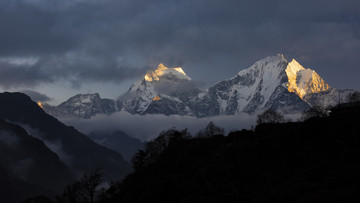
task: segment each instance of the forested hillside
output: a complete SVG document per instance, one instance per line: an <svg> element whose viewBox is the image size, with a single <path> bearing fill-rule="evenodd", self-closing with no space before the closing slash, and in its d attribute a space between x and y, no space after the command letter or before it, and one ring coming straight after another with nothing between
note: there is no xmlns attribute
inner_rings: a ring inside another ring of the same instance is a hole
<svg viewBox="0 0 360 203"><path fill-rule="evenodd" d="M242 201L261 202L343 202L358 199L358 190L360 186L360 103L353 103L340 106L332 109L330 115L324 118L314 117L302 122L295 122L272 124L260 124L252 131L244 130L236 132L231 132L228 136L206 134L197 138L190 138L186 131L169 130L148 144L145 150L138 153L133 161L136 170L121 182L116 183L102 195L99 201L108 202L238 202Z"/></svg>

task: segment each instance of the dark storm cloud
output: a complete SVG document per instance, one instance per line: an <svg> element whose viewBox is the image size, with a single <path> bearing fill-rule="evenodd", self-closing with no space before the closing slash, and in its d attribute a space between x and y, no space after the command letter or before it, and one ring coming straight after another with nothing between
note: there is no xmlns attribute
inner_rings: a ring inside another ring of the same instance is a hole
<svg viewBox="0 0 360 203"><path fill-rule="evenodd" d="M56 12L50 11L27 2L28 1L14 0L4 0L0 2L0 42L1 46L0 51L0 56L14 56L18 55L25 56L40 55L48 53L61 53L76 46L77 40L71 38L68 32L65 36L61 31L56 28L59 21L61 20Z"/></svg>
<svg viewBox="0 0 360 203"><path fill-rule="evenodd" d="M1 64L0 74L20 74L7 81L12 85L20 84L33 85L70 77L77 86L83 81L113 81L120 82L125 79L144 74L144 69L162 62L169 66L182 65L193 78L199 77L206 71L208 80L219 80L233 75L242 69L247 67L259 59L279 53L284 53L288 58L293 57L297 59L306 67L314 68L327 80L335 82L334 86L344 87L351 81L358 81L354 78L360 74L357 66L360 62L358 55L360 51L360 2L356 0L317 0L290 1L280 0L271 1L259 0L245 0L241 1L229 0L176 0L172 1L158 0L126 0L122 1L112 0L50 0L5 0L0 2L0 57L38 57L39 61L32 65L25 66ZM28 78L22 77L20 72L29 74ZM341 69L343 76L339 76L339 69ZM347 77L347 81L340 77Z"/></svg>
<svg viewBox="0 0 360 203"><path fill-rule="evenodd" d="M120 82L131 77L135 77L145 72L148 67L138 68L140 67L135 67L125 61L117 61L112 58L101 58L103 57L92 58L88 56L84 57L79 54L75 56L55 56L40 58L35 64L17 64L15 59L10 59L15 61L0 61L0 87L8 88L13 87L31 87L36 86L42 83L50 83L62 79L68 80L72 83L74 87L78 87L82 82L107 81Z"/></svg>
<svg viewBox="0 0 360 203"><path fill-rule="evenodd" d="M38 68L38 67L26 64L20 65L4 61L0 61L0 86L5 88L16 87L20 85L23 86L34 86L39 84L42 82L51 82L52 78L48 76Z"/></svg>

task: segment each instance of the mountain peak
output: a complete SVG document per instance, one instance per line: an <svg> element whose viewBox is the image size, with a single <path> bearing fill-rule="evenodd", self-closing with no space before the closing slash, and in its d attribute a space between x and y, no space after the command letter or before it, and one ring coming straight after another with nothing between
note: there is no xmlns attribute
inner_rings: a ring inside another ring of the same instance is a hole
<svg viewBox="0 0 360 203"><path fill-rule="evenodd" d="M283 62L281 61L287 62L287 61L284 56L283 54L278 54L274 56L269 56L256 62L257 63L272 63Z"/></svg>
<svg viewBox="0 0 360 203"><path fill-rule="evenodd" d="M330 87L315 71L310 69L306 69L302 66L294 59L288 64L288 65L285 71L287 75L288 79L288 82L287 87L289 92L295 92L299 97L303 99L306 95L314 93L319 93L325 91L327 91Z"/></svg>
<svg viewBox="0 0 360 203"><path fill-rule="evenodd" d="M155 69L147 72L145 76L133 84L129 90L116 101L102 99L97 95L98 99L86 97L83 95L76 95L83 98L74 99L58 106L62 115L73 115L76 117L87 118L98 113L102 113L109 114L116 111L126 111L132 114L141 114L188 115L200 117L234 114L241 112L254 113L266 109L281 109L285 112L298 111L302 111L308 109L312 105L320 105L326 108L331 105L336 104L339 99L339 93L336 89L332 88L314 71L310 69L306 69L294 59L288 62L282 53L274 56L269 56L254 63L251 67L242 70L233 77L229 79L218 82L205 90L198 89L194 83L192 83L181 67L169 68L162 63ZM44 106L45 110L53 115L60 115L55 111L51 111Z"/></svg>
<svg viewBox="0 0 360 203"><path fill-rule="evenodd" d="M158 66L157 70L165 70L169 68L167 67L162 63L161 62Z"/></svg>
<svg viewBox="0 0 360 203"><path fill-rule="evenodd" d="M289 62L285 59L283 54L279 54L275 56L269 56L260 60L259 60L253 64L250 68L241 70L242 71L238 72L237 76L241 76L243 75L250 74L248 73L254 71L256 72L260 70L264 71L267 73L264 75L270 75L268 76L272 77L281 73L286 67L288 63Z"/></svg>
<svg viewBox="0 0 360 203"><path fill-rule="evenodd" d="M94 93L90 94L78 94L70 98L66 101L55 107L47 105L43 106L45 111L54 116L61 117L69 117L84 118L86 119L91 117L98 113L102 113L108 115L116 111L115 102L109 99L102 99L98 93Z"/></svg>
<svg viewBox="0 0 360 203"><path fill-rule="evenodd" d="M70 98L69 98L68 102L69 101L72 103L77 103L75 104L79 105L83 103L91 103L95 100L99 100L101 99L99 94L97 93L93 93L91 94L78 94Z"/></svg>
<svg viewBox="0 0 360 203"><path fill-rule="evenodd" d="M290 63L286 60L283 54L279 54L275 56L269 56L256 62L253 66L248 69L241 70L238 74L238 76L243 76L250 73L248 72L251 71L260 70L264 73L262 77L266 80L277 81L273 79L284 74L287 80L286 86L289 92L293 92L299 96L302 100L306 96L314 93L318 93L326 91L330 89L330 87L315 71L310 69L306 69L298 62L293 58Z"/></svg>
<svg viewBox="0 0 360 203"><path fill-rule="evenodd" d="M190 77L187 76L181 67L170 68L166 67L163 63L160 63L155 71L148 71L144 78L145 80L150 82L153 81L159 81L161 76L169 74L172 74L177 76L182 79L190 80Z"/></svg>

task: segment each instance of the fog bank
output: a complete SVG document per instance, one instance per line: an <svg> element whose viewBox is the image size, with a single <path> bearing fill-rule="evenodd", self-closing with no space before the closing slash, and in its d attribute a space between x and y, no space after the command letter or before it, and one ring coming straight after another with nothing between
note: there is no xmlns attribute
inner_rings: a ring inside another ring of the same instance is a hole
<svg viewBox="0 0 360 203"><path fill-rule="evenodd" d="M126 112L117 112L109 116L103 115L98 115L90 119L66 118L58 118L67 125L73 126L81 132L86 134L92 131L114 130L120 130L132 137L137 138L143 141L147 141L157 136L161 132L173 127L180 130L188 127L189 132L193 135L205 127L209 122L213 121L216 125L225 129L227 133L234 130L250 129L252 125L255 125L256 115L251 115L244 113L236 115L227 115L204 118L199 118L188 116L173 115L169 116L157 114L153 115L133 115Z"/></svg>

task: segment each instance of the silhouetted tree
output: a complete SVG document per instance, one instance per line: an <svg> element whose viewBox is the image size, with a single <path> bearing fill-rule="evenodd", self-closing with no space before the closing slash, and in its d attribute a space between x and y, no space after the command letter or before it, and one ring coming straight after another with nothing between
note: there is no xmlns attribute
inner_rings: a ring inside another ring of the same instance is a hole
<svg viewBox="0 0 360 203"><path fill-rule="evenodd" d="M50 199L47 197L42 195L40 196L33 197L31 198L26 199L28 200L23 201L23 203L52 203L51 199Z"/></svg>
<svg viewBox="0 0 360 203"><path fill-rule="evenodd" d="M148 160L146 159L147 153L143 150L139 150L133 157L131 161L132 163L132 165L135 171L136 170L143 168L149 164L145 162Z"/></svg>
<svg viewBox="0 0 360 203"><path fill-rule="evenodd" d="M267 110L263 112L264 113L258 115L257 118L257 125L265 123L281 123L285 122L284 116L280 113L274 110L270 109Z"/></svg>
<svg viewBox="0 0 360 203"><path fill-rule="evenodd" d="M89 203L87 202L93 203L95 199L95 195L97 188L103 181L103 173L100 169L96 169L93 173L87 174L86 174L78 181L66 187L62 195L57 197L57 202L62 203L73 203L84 202Z"/></svg>
<svg viewBox="0 0 360 203"><path fill-rule="evenodd" d="M81 183L77 181L77 182L67 186L66 187L64 190L62 195L57 197L57 202L62 203L70 203L85 202L83 198L81 193L82 191L81 187Z"/></svg>
<svg viewBox="0 0 360 203"><path fill-rule="evenodd" d="M350 102L356 102L360 101L360 92L358 91L354 91L356 92L352 92L347 95L347 101Z"/></svg>
<svg viewBox="0 0 360 203"><path fill-rule="evenodd" d="M360 164L359 160L360 148L359 136L360 128L360 109L360 105L343 105L333 110L328 119L315 119L308 122L301 122L276 125L260 125L254 131L244 130L231 133L227 136L214 136L207 139L189 139L176 142L171 141L160 158L156 163L141 170L136 170L122 181L112 185L104 196L101 202L212 202L294 202L298 201L311 202L352 202L359 197L358 189L360 185Z"/></svg>
<svg viewBox="0 0 360 203"><path fill-rule="evenodd" d="M168 130L167 130L160 133L160 135L156 138L150 141L145 144L145 150L139 150L134 156L132 160L133 167L135 170L146 167L147 166L154 163L161 155L166 149L170 143L171 142L180 139L190 138L190 135L186 129L179 131L173 128Z"/></svg>
<svg viewBox="0 0 360 203"><path fill-rule="evenodd" d="M198 137L206 138L211 137L215 135L223 135L224 133L224 129L215 125L212 121L204 128L206 129L204 129L197 134L197 138Z"/></svg>
<svg viewBox="0 0 360 203"><path fill-rule="evenodd" d="M80 181L82 188L82 194L86 200L92 203L94 202L94 198L97 187L103 182L103 174L101 170L100 169L96 169L94 172L89 174L90 175L85 174L83 178Z"/></svg>
<svg viewBox="0 0 360 203"><path fill-rule="evenodd" d="M320 106L314 106L310 108L309 109L302 112L302 120L304 120L314 117L321 117L319 118L327 117L328 115L328 111Z"/></svg>

